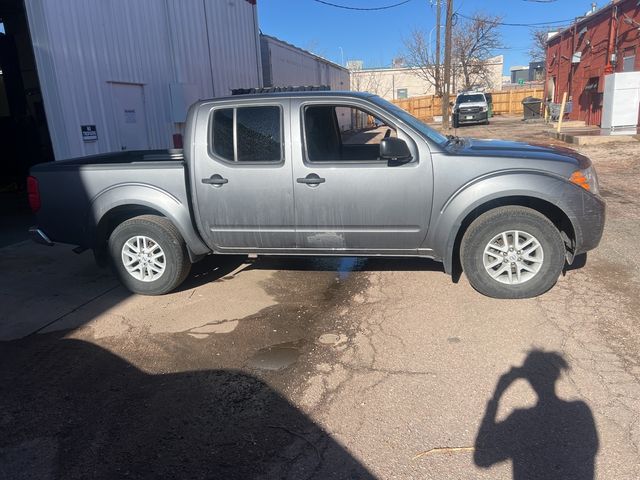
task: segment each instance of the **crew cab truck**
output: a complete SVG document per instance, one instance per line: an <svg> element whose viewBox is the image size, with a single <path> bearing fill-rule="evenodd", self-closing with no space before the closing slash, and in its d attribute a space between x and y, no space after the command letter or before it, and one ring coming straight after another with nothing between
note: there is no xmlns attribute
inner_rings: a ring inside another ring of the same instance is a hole
<svg viewBox="0 0 640 480"><path fill-rule="evenodd" d="M34 239L42 243L62 242L93 250L99 262L110 261L123 284L133 292L154 295L172 291L187 277L191 264L210 254L304 255L428 257L442 262L448 274L460 266L474 288L486 295L505 299L537 296L553 286L566 263L598 245L604 228L605 204L599 195L597 177L589 159L569 149L504 141L492 141L443 136L395 105L368 93L323 91L256 94L219 98L194 104L188 114L183 151L146 151L115 153L42 164L33 167L28 182L30 199L38 224L30 230Z"/></svg>
<svg viewBox="0 0 640 480"><path fill-rule="evenodd" d="M453 105L452 116L452 122L454 129L462 125L471 124L489 124L489 116L490 104L488 100L487 95L482 92L472 91L466 91L458 94Z"/></svg>

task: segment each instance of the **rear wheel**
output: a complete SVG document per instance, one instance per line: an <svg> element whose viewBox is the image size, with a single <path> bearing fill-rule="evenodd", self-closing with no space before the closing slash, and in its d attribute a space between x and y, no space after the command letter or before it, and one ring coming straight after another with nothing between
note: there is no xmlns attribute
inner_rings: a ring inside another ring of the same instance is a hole
<svg viewBox="0 0 640 480"><path fill-rule="evenodd" d="M112 233L109 239L109 251L112 264L121 282L132 292L147 295L159 295L169 292L182 283L189 273L191 265L185 243L177 228L167 218L151 215L143 215L128 220L119 225Z"/></svg>
<svg viewBox="0 0 640 480"><path fill-rule="evenodd" d="M462 240L460 256L463 269L473 287L481 293L494 298L526 298L540 295L552 287L558 279L564 265L565 253L564 243L557 228L548 218L536 211L525 207L509 206L494 209L479 216L469 227Z"/></svg>

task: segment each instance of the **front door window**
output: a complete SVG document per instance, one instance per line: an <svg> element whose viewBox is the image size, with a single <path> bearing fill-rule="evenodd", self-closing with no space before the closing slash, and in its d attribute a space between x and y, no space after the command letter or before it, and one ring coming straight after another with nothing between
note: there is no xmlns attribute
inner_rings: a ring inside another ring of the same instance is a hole
<svg viewBox="0 0 640 480"><path fill-rule="evenodd" d="M304 114L305 135L306 143L306 157L309 162L348 162L359 161L370 162L379 160L379 148L381 140L386 137L397 136L396 129L374 115L362 109L356 107L321 105L305 107Z"/></svg>

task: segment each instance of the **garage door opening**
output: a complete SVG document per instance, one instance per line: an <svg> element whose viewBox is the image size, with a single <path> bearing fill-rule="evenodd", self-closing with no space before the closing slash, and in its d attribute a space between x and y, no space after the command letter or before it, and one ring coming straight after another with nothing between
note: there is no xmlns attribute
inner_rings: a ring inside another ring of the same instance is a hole
<svg viewBox="0 0 640 480"><path fill-rule="evenodd" d="M24 226L29 222L25 189L28 170L33 164L54 160L32 45L22 0L0 0L0 147L2 151L0 158L0 222L2 226L0 233L0 246L22 238Z"/></svg>

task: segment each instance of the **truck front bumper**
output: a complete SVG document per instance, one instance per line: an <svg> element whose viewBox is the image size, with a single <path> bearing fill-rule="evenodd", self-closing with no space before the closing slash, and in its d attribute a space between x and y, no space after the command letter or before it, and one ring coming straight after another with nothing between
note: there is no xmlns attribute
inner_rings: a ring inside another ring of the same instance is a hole
<svg viewBox="0 0 640 480"><path fill-rule="evenodd" d="M41 229L36 226L32 226L34 227L29 228L29 234L31 239L36 243L49 246L53 246L54 244L49 238Z"/></svg>
<svg viewBox="0 0 640 480"><path fill-rule="evenodd" d="M458 118L458 124L464 124L479 123L486 122L488 118L488 112L467 113L461 112L457 114Z"/></svg>
<svg viewBox="0 0 640 480"><path fill-rule="evenodd" d="M598 195L588 192L580 187L575 187L567 191L563 199L564 208L574 228L575 242L573 254L576 256L596 248L599 244L602 238L605 226L606 214L606 203L604 199Z"/></svg>
<svg viewBox="0 0 640 480"><path fill-rule="evenodd" d="M606 203L599 197L590 194L588 201L585 197L583 215L576 219L576 223L579 225L580 235L579 241L576 247L576 254L580 254L596 248L599 244L603 235L605 225L606 213Z"/></svg>

